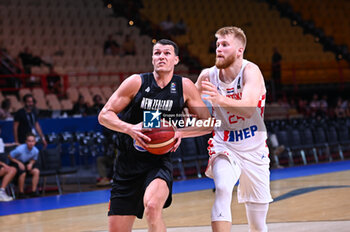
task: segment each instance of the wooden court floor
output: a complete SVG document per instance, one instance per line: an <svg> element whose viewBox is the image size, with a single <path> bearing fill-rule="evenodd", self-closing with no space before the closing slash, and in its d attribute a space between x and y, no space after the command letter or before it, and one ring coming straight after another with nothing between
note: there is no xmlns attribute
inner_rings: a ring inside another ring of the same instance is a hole
<svg viewBox="0 0 350 232"><path fill-rule="evenodd" d="M267 219L269 231L283 232L324 231L334 231L341 232L350 231L350 170L325 174L271 181L271 191L275 202L271 203ZM107 203L61 209L5 216L0 217L0 232L38 232L42 231L53 232L61 232L73 231L88 232L107 231ZM175 232L185 231L196 232L202 231L206 232L210 231L210 212L214 197L212 190L202 190L202 191L174 194L172 206L164 211L164 216L168 231ZM244 205L237 203L236 192L234 190L232 203L233 221L233 231L248 231ZM147 231L145 219L135 221L134 231Z"/></svg>

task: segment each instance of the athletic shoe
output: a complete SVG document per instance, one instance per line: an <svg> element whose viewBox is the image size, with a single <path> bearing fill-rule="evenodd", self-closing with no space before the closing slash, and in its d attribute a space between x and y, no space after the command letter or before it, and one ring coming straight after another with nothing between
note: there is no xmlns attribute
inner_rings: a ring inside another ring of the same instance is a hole
<svg viewBox="0 0 350 232"><path fill-rule="evenodd" d="M6 202L14 200L13 199L13 198L7 195L5 191L0 191L0 201Z"/></svg>

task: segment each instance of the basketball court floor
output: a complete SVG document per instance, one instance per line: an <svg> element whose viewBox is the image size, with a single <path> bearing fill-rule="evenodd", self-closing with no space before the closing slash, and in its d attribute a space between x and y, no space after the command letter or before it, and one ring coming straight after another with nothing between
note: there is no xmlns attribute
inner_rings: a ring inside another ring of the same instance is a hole
<svg viewBox="0 0 350 232"><path fill-rule="evenodd" d="M341 232L350 231L350 161L335 162L271 170L271 190L274 201L270 206L267 220L269 232L298 232L315 231L319 232L334 231ZM100 190L87 192L64 194L60 196L51 196L19 200L8 202L0 202L0 232L6 232L47 232L65 232L69 231L76 232L107 232L107 213L109 190ZM202 178L175 182L172 207L164 210L165 221L169 232L210 232L210 212L214 199L213 189L214 185L212 179ZM235 189L231 206L233 214L233 226L232 231L248 231L244 205L238 204ZM135 221L133 232L147 232L147 225L145 219Z"/></svg>

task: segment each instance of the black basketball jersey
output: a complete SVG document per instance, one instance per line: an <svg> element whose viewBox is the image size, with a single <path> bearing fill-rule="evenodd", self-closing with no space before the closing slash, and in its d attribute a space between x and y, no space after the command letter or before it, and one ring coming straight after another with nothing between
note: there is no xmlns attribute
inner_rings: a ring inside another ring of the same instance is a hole
<svg viewBox="0 0 350 232"><path fill-rule="evenodd" d="M121 120L133 124L137 124L143 121L144 111L154 111L158 110L165 115L180 115L184 107L184 101L182 85L182 77L180 76L174 75L169 83L163 88L159 87L152 73L145 73L140 74L142 81L140 89L128 106L118 115ZM122 133L118 133L117 139L118 155L116 161L115 169L117 173L125 175L132 174L130 175L141 173L159 165L171 165L170 158L170 153L163 155L154 155L148 152L144 152L137 150L134 146L134 140L129 135Z"/></svg>

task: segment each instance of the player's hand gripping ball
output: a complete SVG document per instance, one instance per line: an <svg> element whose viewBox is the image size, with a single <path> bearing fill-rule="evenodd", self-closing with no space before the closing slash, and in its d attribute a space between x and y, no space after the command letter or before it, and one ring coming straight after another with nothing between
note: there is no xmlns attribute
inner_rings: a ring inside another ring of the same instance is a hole
<svg viewBox="0 0 350 232"><path fill-rule="evenodd" d="M152 140L146 144L149 146L145 149L148 151L153 154L158 155L162 155L167 153L172 149L176 142L176 139L174 138L175 134L175 128L172 126L166 121L162 121L161 123L161 127L159 128L153 128L149 131L142 132Z"/></svg>

